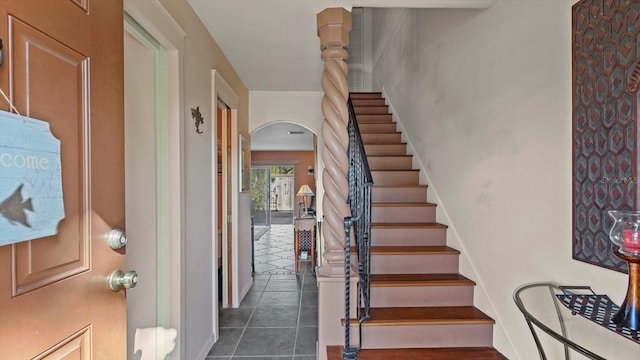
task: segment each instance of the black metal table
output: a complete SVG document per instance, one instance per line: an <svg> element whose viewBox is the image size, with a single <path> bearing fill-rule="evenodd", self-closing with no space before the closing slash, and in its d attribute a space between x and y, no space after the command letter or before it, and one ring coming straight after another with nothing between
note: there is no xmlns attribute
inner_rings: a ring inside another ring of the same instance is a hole
<svg viewBox="0 0 640 360"><path fill-rule="evenodd" d="M640 353L640 338L638 332L615 324L610 320L619 308L607 295L597 294L588 286L564 286L547 282L522 285L514 293L514 301L524 316L538 350L541 360L556 359L563 355L568 360L573 352L595 360L612 360L637 358Z"/></svg>

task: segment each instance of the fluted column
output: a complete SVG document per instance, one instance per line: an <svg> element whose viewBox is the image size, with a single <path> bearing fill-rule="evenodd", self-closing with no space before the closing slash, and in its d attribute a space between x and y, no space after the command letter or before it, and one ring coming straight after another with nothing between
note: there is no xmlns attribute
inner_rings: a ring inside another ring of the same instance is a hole
<svg viewBox="0 0 640 360"><path fill-rule="evenodd" d="M323 177L324 194L323 201L323 236L325 243L324 262L318 273L328 276L343 276L345 257L344 251L345 243L344 218L350 215L350 210L347 202L349 191L347 178L349 165L347 156L348 142L348 113L347 102L348 96L347 67L346 61L348 54L344 47L349 44L349 33L351 29L351 13L343 8L329 8L324 10L317 15L318 35L320 39L322 52L321 57L324 62L324 69L321 80L324 95L322 99L322 109L324 117L322 128L322 134L324 142L323 155L324 168Z"/></svg>

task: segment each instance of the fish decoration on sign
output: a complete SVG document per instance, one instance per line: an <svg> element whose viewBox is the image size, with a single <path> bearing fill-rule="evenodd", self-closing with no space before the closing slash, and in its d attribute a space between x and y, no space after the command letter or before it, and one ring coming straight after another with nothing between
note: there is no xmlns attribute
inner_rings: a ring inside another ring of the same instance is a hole
<svg viewBox="0 0 640 360"><path fill-rule="evenodd" d="M0 203L0 216L2 216L13 225L17 223L21 224L26 227L30 228L33 227L29 224L26 211L34 212L34 209L32 203L32 199L23 200L22 191L24 184L20 184L13 194L9 197L1 202Z"/></svg>

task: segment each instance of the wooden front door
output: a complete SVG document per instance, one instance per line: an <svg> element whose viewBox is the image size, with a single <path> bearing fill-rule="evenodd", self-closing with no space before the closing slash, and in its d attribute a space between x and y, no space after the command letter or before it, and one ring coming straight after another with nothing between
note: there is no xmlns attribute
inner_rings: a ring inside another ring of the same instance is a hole
<svg viewBox="0 0 640 360"><path fill-rule="evenodd" d="M0 359L29 359L126 359L126 315L124 291L114 292L107 287L107 277L115 269L126 271L124 250L110 250L106 240L111 229L124 227L123 84L123 9L121 0L1 0L0 5L0 36L4 45L4 63L0 68L0 87L9 94L21 114L50 122L52 132L61 142L62 180L65 217L58 225L58 235L0 247Z"/></svg>

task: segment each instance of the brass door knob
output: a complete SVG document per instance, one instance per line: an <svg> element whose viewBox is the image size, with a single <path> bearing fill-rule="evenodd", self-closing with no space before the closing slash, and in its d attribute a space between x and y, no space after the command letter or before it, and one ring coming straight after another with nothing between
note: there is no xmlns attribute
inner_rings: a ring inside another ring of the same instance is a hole
<svg viewBox="0 0 640 360"><path fill-rule="evenodd" d="M121 290L123 288L128 289L136 287L139 278L136 272L132 270L124 273L120 270L114 270L109 276L107 280L108 281L108 285L111 290L116 292Z"/></svg>

